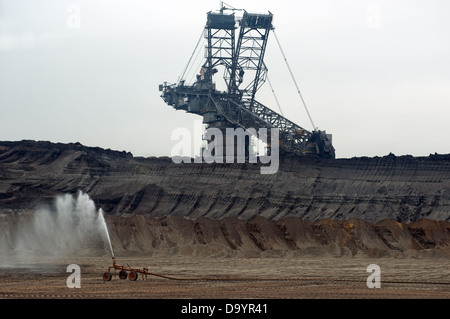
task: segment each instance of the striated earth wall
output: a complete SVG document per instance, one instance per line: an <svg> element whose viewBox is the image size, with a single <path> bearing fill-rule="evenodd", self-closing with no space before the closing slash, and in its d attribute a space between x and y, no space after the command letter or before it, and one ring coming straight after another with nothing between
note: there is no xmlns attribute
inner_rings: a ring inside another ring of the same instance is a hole
<svg viewBox="0 0 450 319"><path fill-rule="evenodd" d="M14 230L24 224L39 207L52 204L56 195L84 191L105 213L114 249L122 254L189 254L221 256L276 256L288 254L298 256L316 256L320 255L381 257L386 256L420 257L425 256L450 256L450 155L440 155L418 158L410 156L397 157L391 154L384 157L323 160L282 156L278 173L271 175L261 175L259 164L175 164L168 158L136 158L129 153L86 147L80 144L58 144L47 142L22 141L18 142L0 142L0 253L12 252L17 244ZM96 248L108 252L107 246L97 244Z"/></svg>
<svg viewBox="0 0 450 319"><path fill-rule="evenodd" d="M153 217L180 216L195 219L202 217L216 219L231 217L247 220L260 216L275 220L290 216L295 216L310 221L327 218L343 220L353 218L374 222L389 218L405 223L425 218L450 221L450 155L432 155L420 158L409 156L396 157L392 154L384 157L323 160L289 157L282 157L278 173L271 175L261 175L258 164L175 164L168 158L135 158L129 153L86 147L79 144L55 144L48 142L23 141L19 142L0 142L0 213L31 211L39 204L52 201L56 194L76 192L80 190L86 193L109 215L129 216L144 215Z"/></svg>

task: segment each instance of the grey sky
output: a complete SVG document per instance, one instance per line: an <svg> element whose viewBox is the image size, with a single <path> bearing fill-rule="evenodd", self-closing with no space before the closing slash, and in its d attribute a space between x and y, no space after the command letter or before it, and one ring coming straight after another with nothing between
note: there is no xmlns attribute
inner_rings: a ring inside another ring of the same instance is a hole
<svg viewBox="0 0 450 319"><path fill-rule="evenodd" d="M193 128L193 121L200 118L169 108L159 96L158 85L163 82L176 82L185 67L206 22L206 12L220 8L217 0L186 1L101 0L18 0L0 0L0 140L47 140L55 142L79 142L86 145L129 151L138 156L167 156L176 141L171 141L171 132L178 127ZM255 12L272 11L277 35L296 78L316 126L332 134L337 157L397 155L427 155L431 153L450 153L450 21L448 17L450 2L443 0L422 1L418 0L324 0L294 1L228 0L232 6ZM285 116L307 129L312 129L273 36L269 40L266 59L270 77ZM259 101L277 111L276 104L267 84L258 97Z"/></svg>

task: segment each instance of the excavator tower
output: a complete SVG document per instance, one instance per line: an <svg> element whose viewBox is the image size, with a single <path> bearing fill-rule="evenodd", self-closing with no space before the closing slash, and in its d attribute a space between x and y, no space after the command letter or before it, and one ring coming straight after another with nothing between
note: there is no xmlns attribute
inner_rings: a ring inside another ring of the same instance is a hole
<svg viewBox="0 0 450 319"><path fill-rule="evenodd" d="M227 128L240 128L244 129L279 128L279 147L281 151L302 156L313 155L323 158L335 158L335 153L331 140L331 135L315 129L311 132L296 124L256 100L256 93L266 81L268 70L264 62L264 56L270 33L274 30L272 23L273 17L272 13L262 14L249 13L244 10L228 10L224 6L220 11L207 13L207 20L203 35L206 41L205 50L205 60L196 77L196 81L188 85L183 78L176 84L169 84L165 82L159 86L162 99L176 110L181 110L202 116L207 128L218 128L224 133ZM214 81L218 76L219 71L223 72L221 87L217 87L218 81Z"/></svg>

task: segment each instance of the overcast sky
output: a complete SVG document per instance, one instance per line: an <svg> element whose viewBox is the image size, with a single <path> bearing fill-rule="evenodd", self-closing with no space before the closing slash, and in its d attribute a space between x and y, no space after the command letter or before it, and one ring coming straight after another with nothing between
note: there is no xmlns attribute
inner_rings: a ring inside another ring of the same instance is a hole
<svg viewBox="0 0 450 319"><path fill-rule="evenodd" d="M167 156L176 142L171 140L171 132L178 127L193 129L193 122L200 117L171 109L160 97L158 85L163 82L176 82L186 65L206 22L206 12L220 8L217 0L167 0L163 1L137 0L0 0L0 140L46 140L54 142L79 142L85 145L129 151L136 156ZM255 12L272 12L277 35L296 78L316 126L332 134L337 157L400 155L409 154L417 156L450 152L450 1L446 0L318 0L298 1L228 0L229 5ZM266 56L269 75L285 116L306 129L312 129L276 42L272 35L269 40ZM277 111L276 103L266 85L258 97L259 101Z"/></svg>

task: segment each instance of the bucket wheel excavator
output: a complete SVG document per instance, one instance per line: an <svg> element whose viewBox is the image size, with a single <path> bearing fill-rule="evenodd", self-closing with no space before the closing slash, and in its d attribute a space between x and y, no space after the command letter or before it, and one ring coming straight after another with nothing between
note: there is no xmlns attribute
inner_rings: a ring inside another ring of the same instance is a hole
<svg viewBox="0 0 450 319"><path fill-rule="evenodd" d="M279 128L279 148L281 152L291 153L302 156L311 155L323 158L335 158L335 151L332 143L331 134L315 129L310 131L293 122L256 100L256 94L267 79L268 69L263 61L269 36L274 30L272 23L273 17L272 13L262 14L254 14L241 9L228 8L223 6L219 11L208 11L206 25L200 38L197 47L201 41L205 42L205 57L193 83L188 84L184 78L184 72L176 84L163 83L159 87L162 99L170 106L177 110L181 110L202 116L207 128L217 128L224 132L226 128L240 128L244 129ZM223 70L223 79L219 78L221 87L213 80L219 70ZM192 55L187 65L191 64Z"/></svg>

